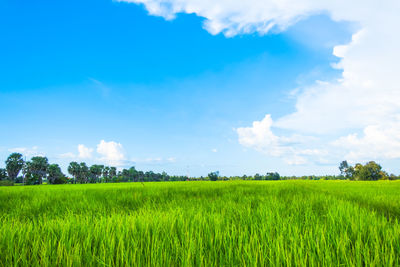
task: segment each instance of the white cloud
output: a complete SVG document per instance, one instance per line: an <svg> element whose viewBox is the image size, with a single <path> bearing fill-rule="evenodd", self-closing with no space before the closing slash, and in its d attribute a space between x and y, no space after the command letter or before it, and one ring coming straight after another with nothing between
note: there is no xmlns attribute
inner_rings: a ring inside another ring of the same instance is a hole
<svg viewBox="0 0 400 267"><path fill-rule="evenodd" d="M78 153L77 155L71 152L63 153L58 155L58 158L67 159L91 159L93 156L93 148L86 147L85 145L81 144L77 145Z"/></svg>
<svg viewBox="0 0 400 267"><path fill-rule="evenodd" d="M265 152L272 155L277 156L281 155L285 149L282 145L279 137L273 134L271 129L272 123L272 119L270 115L266 115L264 119L260 121L253 121L252 127L248 127L238 128L237 131L239 138L239 143L244 146L256 149L257 150Z"/></svg>
<svg viewBox="0 0 400 267"><path fill-rule="evenodd" d="M331 82L318 83L297 94L296 111L276 120L272 126L296 133L319 136L330 139L335 145L330 148L344 146L343 155L356 159L366 156L378 156L382 158L400 158L399 154L391 149L400 143L400 135L396 135L400 130L400 84L398 80L400 73L398 66L400 59L400 37L397 33L400 22L400 0L356 0L352 1L342 0L246 0L119 0L123 1L144 4L149 13L171 19L178 13L194 13L204 18L204 28L212 34L222 33L228 36L256 32L264 34L272 30L282 31L303 18L320 13L327 13L334 21L348 21L357 23L359 27L350 43L334 47L333 54L340 58L340 62L332 66L344 70L341 79ZM285 146L284 137L279 137L271 131L272 121L266 117L262 122L253 122L253 127L238 129L239 141L242 145L278 156L286 153L294 146ZM364 132L364 137L358 137L355 132Z"/></svg>
<svg viewBox="0 0 400 267"><path fill-rule="evenodd" d="M123 166L126 164L131 164L134 162L126 160L126 158L122 144L112 141L108 142L101 140L97 147L96 151L99 157L93 156L94 149L81 144L78 145L78 154L73 153L69 152L58 155L58 158L70 159L79 160L85 159L89 159L102 162L106 164L117 166Z"/></svg>
<svg viewBox="0 0 400 267"><path fill-rule="evenodd" d="M113 141L107 142L103 140L101 140L99 144L97 146L97 153L101 155L101 156L100 160L107 163L108 164L118 166L122 166L124 163L126 159L122 144Z"/></svg>
<svg viewBox="0 0 400 267"><path fill-rule="evenodd" d="M211 151L214 153L217 153L219 151L215 148L214 147Z"/></svg>
<svg viewBox="0 0 400 267"><path fill-rule="evenodd" d="M36 146L34 146L30 148L25 147L21 147L13 148L8 149L8 151L14 153L14 152L19 153L27 157L39 156L43 156L45 155L37 150L40 149Z"/></svg>
<svg viewBox="0 0 400 267"><path fill-rule="evenodd" d="M93 149L91 148L89 148L82 144L79 144L78 146L78 150L79 154L78 157L82 159L88 159L92 158Z"/></svg>
<svg viewBox="0 0 400 267"><path fill-rule="evenodd" d="M293 155L293 156L289 158L285 158L284 160L287 164L292 165L303 165L308 163L308 160L304 157L297 155Z"/></svg>
<svg viewBox="0 0 400 267"><path fill-rule="evenodd" d="M275 26L284 29L306 15L313 13L320 12L322 9L317 1L271 1L250 0L244 1L238 0L234 1L230 0L221 0L217 1L211 0L116 0L122 2L140 3L144 4L149 13L153 15L161 16L167 19L173 19L177 13L196 13L199 17L205 17L204 28L212 34L217 34L221 32L228 36L231 36L240 33L248 33L255 32L266 33Z"/></svg>
<svg viewBox="0 0 400 267"><path fill-rule="evenodd" d="M163 161L164 160L160 157L155 157L157 158L147 158L143 160L143 162L150 163L159 163Z"/></svg>
<svg viewBox="0 0 400 267"><path fill-rule="evenodd" d="M174 157L170 157L166 159L167 162L172 163L176 162L176 158Z"/></svg>
<svg viewBox="0 0 400 267"><path fill-rule="evenodd" d="M282 31L295 23L301 19L308 17L314 14L327 13L335 20L340 20L353 21L362 23L375 20L380 16L388 14L395 17L400 3L396 0L385 0L382 4L378 4L375 0L355 0L350 2L345 0L338 0L334 1L328 0L251 0L244 1L240 0L127 0L117 0L115 1L143 4L151 15L161 16L167 19L173 19L177 13L195 14L205 19L203 27L212 34L223 33L228 36L232 36L238 34L244 34L256 32L265 34L274 29Z"/></svg>
<svg viewBox="0 0 400 267"><path fill-rule="evenodd" d="M363 132L363 136L359 138L358 134L350 134L333 142L333 145L350 150L344 157L352 162L363 160L379 159L383 158L388 159L400 158L400 125L393 125L389 127L383 127L380 125L372 125L366 127Z"/></svg>
<svg viewBox="0 0 400 267"><path fill-rule="evenodd" d="M278 136L273 133L271 128L273 125L273 121L270 115L266 115L262 121L253 121L252 127L244 127L236 129L239 139L240 144L246 147L252 148L258 151L272 156L281 157L290 165L296 165L305 164L309 161L306 158L320 156L326 154L326 152L316 149L304 148L304 144L308 144L317 139L309 136L296 135L286 136Z"/></svg>

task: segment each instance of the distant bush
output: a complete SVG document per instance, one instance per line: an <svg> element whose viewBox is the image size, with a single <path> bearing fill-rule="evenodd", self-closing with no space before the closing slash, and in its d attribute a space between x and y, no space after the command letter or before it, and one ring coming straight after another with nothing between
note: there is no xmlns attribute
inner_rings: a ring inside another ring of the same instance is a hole
<svg viewBox="0 0 400 267"><path fill-rule="evenodd" d="M17 183L23 183L24 182L24 178L21 176L20 176L16 178L14 182Z"/></svg>
<svg viewBox="0 0 400 267"><path fill-rule="evenodd" d="M68 183L68 178L63 175L62 176L56 177L56 178L52 180L52 184L64 184Z"/></svg>
<svg viewBox="0 0 400 267"><path fill-rule="evenodd" d="M216 172L212 172L208 174L208 177L210 181L217 181L219 176L219 171L214 171Z"/></svg>
<svg viewBox="0 0 400 267"><path fill-rule="evenodd" d="M1 180L0 182L0 186L13 186L14 184L14 182L9 180Z"/></svg>

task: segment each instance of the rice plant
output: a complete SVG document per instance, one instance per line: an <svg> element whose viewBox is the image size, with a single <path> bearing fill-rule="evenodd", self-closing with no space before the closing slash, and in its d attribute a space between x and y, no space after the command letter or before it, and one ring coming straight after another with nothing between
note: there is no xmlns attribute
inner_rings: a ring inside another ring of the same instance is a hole
<svg viewBox="0 0 400 267"><path fill-rule="evenodd" d="M0 188L0 266L283 266L400 266L400 182L298 181L230 181L226 182L209 182L139 183L37 186L18 186Z"/></svg>

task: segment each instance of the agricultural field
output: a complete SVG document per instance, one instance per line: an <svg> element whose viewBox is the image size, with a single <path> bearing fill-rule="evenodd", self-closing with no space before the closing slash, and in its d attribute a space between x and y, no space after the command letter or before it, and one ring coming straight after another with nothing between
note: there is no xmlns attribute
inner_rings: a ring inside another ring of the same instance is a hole
<svg viewBox="0 0 400 267"><path fill-rule="evenodd" d="M65 185L17 186L0 188L0 266L240 266L393 266L400 265L400 181L363 182L345 181L226 181L222 182L177 182Z"/></svg>

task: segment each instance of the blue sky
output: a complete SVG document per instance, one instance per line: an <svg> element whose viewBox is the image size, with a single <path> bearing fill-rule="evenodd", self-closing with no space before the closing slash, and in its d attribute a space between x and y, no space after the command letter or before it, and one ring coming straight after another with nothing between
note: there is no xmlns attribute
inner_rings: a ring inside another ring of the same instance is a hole
<svg viewBox="0 0 400 267"><path fill-rule="evenodd" d="M257 147L245 141L237 129L250 127L254 121L261 121L267 113L278 125L274 130L274 135L296 136L305 132L279 125L279 118L295 113L304 91L320 81L333 81L341 78L343 70L332 68L332 64L339 62L339 58L331 53L335 46L349 43L357 27L355 23L346 21L333 21L326 11L307 17L283 30L276 29L264 34L259 31L239 32L229 36L223 32L211 33L204 25L210 18L191 12L181 12L173 19L166 19L156 14L149 15L149 6L108 0L84 1L31 1L5 0L0 3L0 72L0 111L3 115L0 134L0 155L4 160L11 151L20 151L28 156L42 154L65 168L70 161L100 162L125 167L133 165L142 170L166 171L172 174L206 175L210 171L219 170L222 175L240 175L276 171L288 175L336 173L338 163L345 155L325 160L284 160L290 152L272 153L267 141ZM316 133L319 146L332 137L330 133ZM396 162L394 157L386 160L390 169ZM333 139L338 139L343 131L339 130ZM362 133L362 128L358 127L358 133ZM298 159L300 154L293 152Z"/></svg>

